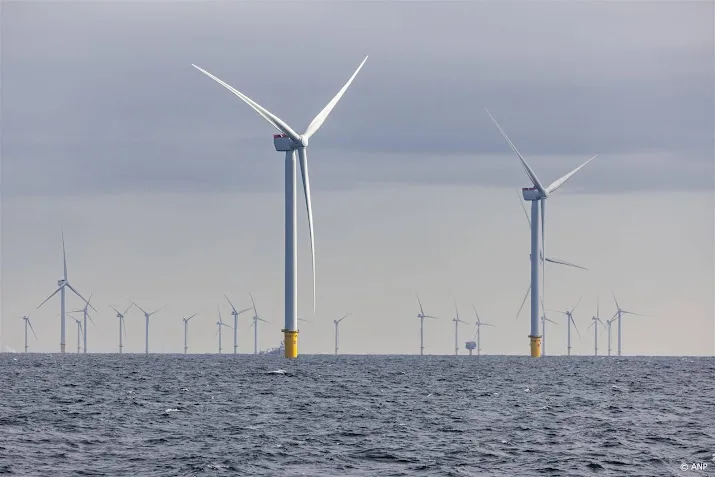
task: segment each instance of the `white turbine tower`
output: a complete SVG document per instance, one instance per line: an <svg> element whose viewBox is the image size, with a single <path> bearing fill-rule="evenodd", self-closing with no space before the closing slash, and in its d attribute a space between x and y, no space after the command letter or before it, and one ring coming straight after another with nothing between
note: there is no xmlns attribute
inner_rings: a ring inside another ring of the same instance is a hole
<svg viewBox="0 0 715 477"><path fill-rule="evenodd" d="M21 318L24 320L24 349L26 354L28 351L28 326L37 340L37 336L34 329L31 324L29 315L26 315Z"/></svg>
<svg viewBox="0 0 715 477"><path fill-rule="evenodd" d="M439 318L433 316L424 314L423 308L420 300L418 295L417 297L420 310L417 316L420 320L420 355L423 355L424 347L424 318L437 319Z"/></svg>
<svg viewBox="0 0 715 477"><path fill-rule="evenodd" d="M88 309L90 305L92 298L94 292L92 292L89 297L88 301L86 302L84 308L72 311L72 313L79 313L79 312L83 313L83 353L86 354L87 352L87 333L88 327L87 318L89 318L92 323L96 326L96 324L91 317L89 313Z"/></svg>
<svg viewBox="0 0 715 477"><path fill-rule="evenodd" d="M615 320L616 322L617 317L613 317L611 318L606 321L608 337L608 356L611 356L612 346L611 347L612 338L612 334L611 332L612 324Z"/></svg>
<svg viewBox="0 0 715 477"><path fill-rule="evenodd" d="M225 297L229 303L232 309L232 313L234 321L233 331L233 342L234 354L237 354L238 342L238 336L237 332L238 328L238 316L243 313L252 309L248 308L238 311L236 309L225 293Z"/></svg>
<svg viewBox="0 0 715 477"><path fill-rule="evenodd" d="M263 319L258 316L254 300L250 291L249 290L249 295L251 298L254 313L253 320L251 326L254 327L254 355L257 355L259 350L258 345L258 321L262 321L266 323L271 323L268 321Z"/></svg>
<svg viewBox="0 0 715 477"><path fill-rule="evenodd" d="M491 326L491 327L495 326L481 321L475 306L473 304L473 309L474 309L477 320L475 323L477 330L475 335L477 347L477 353L479 357L480 355L481 350L480 341L480 330L481 326Z"/></svg>
<svg viewBox="0 0 715 477"><path fill-rule="evenodd" d="M338 355L339 343L339 326L340 322L352 314L350 312L339 319L337 320L333 320L333 321L335 328L335 355Z"/></svg>
<svg viewBox="0 0 715 477"><path fill-rule="evenodd" d="M619 356L621 356L621 322L622 316L628 314L638 316L648 316L641 314L637 313L628 311L621 309L618 303L614 293L612 293L617 310L618 311L614 314L614 318L617 318L617 347L618 345L617 354Z"/></svg>
<svg viewBox="0 0 715 477"><path fill-rule="evenodd" d="M531 315L530 344L530 353L532 357L541 357L541 335L539 335L539 305L543 298L539 293L539 282L543 277L543 267L540 267L541 255L546 256L544 239L545 235L545 209L546 199L563 185L577 172L597 156L593 156L584 163L555 181L545 188L526 161L488 110L486 111L502 135L521 162L534 187L522 189L523 199L531 202L531 278L530 282L531 290ZM542 277L538 276L541 268ZM538 234L541 229L541 240ZM541 206L541 211L539 211L539 202Z"/></svg>
<svg viewBox="0 0 715 477"><path fill-rule="evenodd" d="M581 337L573 317L573 312L581 301L582 297L581 297L574 307L570 310L563 311L553 310L548 310L563 314L567 317L567 355L570 356L571 354L571 325L572 323L580 339Z"/></svg>
<svg viewBox="0 0 715 477"><path fill-rule="evenodd" d="M601 319L600 321L598 299L597 302L597 311L596 316L592 316L592 323L589 327L594 326L594 355L598 357L598 324L604 325Z"/></svg>
<svg viewBox="0 0 715 477"><path fill-rule="evenodd" d="M455 326L455 356L458 355L459 346L458 343L458 324L461 323L467 324L468 323L464 321L459 318L458 310L457 308L456 299L454 302L456 316L451 320L454 322Z"/></svg>
<svg viewBox="0 0 715 477"><path fill-rule="evenodd" d="M86 303L88 301L68 282L67 265L64 236L62 231L63 264L63 277L57 281L58 288L37 307L38 309L51 298L59 292L60 294L60 306L61 328L60 353L64 354L66 341L65 338L66 320L65 287L69 288L71 291ZM90 305L91 308L96 311L94 307Z"/></svg>
<svg viewBox="0 0 715 477"><path fill-rule="evenodd" d="M126 338L126 328L124 318L126 314L134 305L131 303L123 313L118 310L118 309L111 305L109 306L117 313L116 316L118 318L119 326L119 354L122 354L123 350L122 330L124 330L124 335Z"/></svg>
<svg viewBox="0 0 715 477"><path fill-rule="evenodd" d="M285 320L284 337L286 358L296 358L298 354L297 345L298 326L297 321L297 261L296 206L296 169L295 152L298 152L305 196L310 233L313 283L313 309L315 313L315 264L313 222L307 156L307 148L311 137L315 134L346 91L366 61L367 55L355 72L335 96L312 121L302 135L297 133L281 119L242 93L210 73L195 65L194 67L226 88L250 106L281 133L274 136L274 146L277 151L285 152Z"/></svg>
<svg viewBox="0 0 715 477"><path fill-rule="evenodd" d="M150 313L146 311L134 302L130 300L132 304L138 308L143 312L145 319L145 354L148 354L149 350L149 319L152 315L161 311L164 307L158 309Z"/></svg>
<svg viewBox="0 0 715 477"><path fill-rule="evenodd" d="M216 334L218 337L218 354L222 354L222 328L225 327L232 328L224 323L223 323L219 305L217 306L219 321L215 322L218 327L218 329Z"/></svg>
<svg viewBox="0 0 715 477"><path fill-rule="evenodd" d="M187 345L188 325L189 320L198 315L198 313L194 313L196 314L192 315L187 318L182 318L182 320L184 324L184 354L187 354L188 347Z"/></svg>

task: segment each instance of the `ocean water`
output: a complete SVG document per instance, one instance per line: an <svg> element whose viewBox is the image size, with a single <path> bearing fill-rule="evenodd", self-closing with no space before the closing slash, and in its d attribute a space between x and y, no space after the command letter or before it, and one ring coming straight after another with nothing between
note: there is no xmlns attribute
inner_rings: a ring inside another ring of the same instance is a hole
<svg viewBox="0 0 715 477"><path fill-rule="evenodd" d="M210 475L280 476L591 476L624 476L715 475L715 358L667 358L551 357L535 360L524 357L486 356L303 356L292 362L276 356L188 355L30 355L0 354L0 474L36 476L177 476Z"/></svg>

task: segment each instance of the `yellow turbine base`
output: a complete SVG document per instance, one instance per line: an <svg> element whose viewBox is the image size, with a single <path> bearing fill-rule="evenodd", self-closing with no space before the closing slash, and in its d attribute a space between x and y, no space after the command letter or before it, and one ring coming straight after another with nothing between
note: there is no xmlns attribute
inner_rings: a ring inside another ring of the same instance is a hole
<svg viewBox="0 0 715 477"><path fill-rule="evenodd" d="M536 358L541 357L541 346L542 336L529 336L530 340L530 346L531 356Z"/></svg>
<svg viewBox="0 0 715 477"><path fill-rule="evenodd" d="M298 331L283 330L284 334L285 358L298 358Z"/></svg>

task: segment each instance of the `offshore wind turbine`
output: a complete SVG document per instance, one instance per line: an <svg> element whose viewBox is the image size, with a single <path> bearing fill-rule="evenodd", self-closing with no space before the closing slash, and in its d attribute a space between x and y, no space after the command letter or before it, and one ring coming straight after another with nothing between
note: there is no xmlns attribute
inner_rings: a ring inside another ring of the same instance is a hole
<svg viewBox="0 0 715 477"><path fill-rule="evenodd" d="M249 295L251 298L254 313L253 320L251 326L254 327L254 355L258 355L258 321L262 321L266 323L270 322L261 318L260 318L258 314L256 309L255 302L250 291L249 290Z"/></svg>
<svg viewBox="0 0 715 477"><path fill-rule="evenodd" d="M419 307L420 307L420 311L417 316L420 320L420 355L423 355L424 347L424 318L437 319L439 318L433 316L424 314L424 312L419 296L417 296Z"/></svg>
<svg viewBox="0 0 715 477"><path fill-rule="evenodd" d="M547 321L551 323L556 324L557 323L548 318L547 318L544 313L541 318L542 336L542 356L546 356L546 337L545 328L546 330L545 323Z"/></svg>
<svg viewBox="0 0 715 477"><path fill-rule="evenodd" d="M222 329L223 327L227 327L232 328L224 323L223 323L219 306L217 306L218 312L219 320L216 324L218 327L217 333L218 337L218 354L222 354Z"/></svg>
<svg viewBox="0 0 715 477"><path fill-rule="evenodd" d="M251 310L251 308L247 308L240 311L237 311L236 309L225 293L225 297L229 303L232 309L232 313L234 321L233 331L233 342L234 354L237 354L238 342L238 336L237 332L238 328L238 315Z"/></svg>
<svg viewBox="0 0 715 477"><path fill-rule="evenodd" d="M59 292L60 294L60 306L61 328L60 351L63 355L65 352L66 307L66 298L65 287L69 288L72 292L80 298L87 304L87 300L68 282L67 266L65 245L64 236L62 231L63 266L63 277L57 281L58 288L40 304L37 308L38 309L51 298ZM91 308L96 311L94 307L90 305Z"/></svg>
<svg viewBox="0 0 715 477"><path fill-rule="evenodd" d="M31 324L29 315L26 315L21 318L24 320L24 352L27 353L28 351L28 325L32 332L35 337L37 340L37 336L34 329Z"/></svg>
<svg viewBox="0 0 715 477"><path fill-rule="evenodd" d="M608 356L611 356L612 347L611 346L611 340L612 336L611 332L612 324L617 318L618 317L613 317L611 318L606 321L608 337Z"/></svg>
<svg viewBox="0 0 715 477"><path fill-rule="evenodd" d="M298 354L297 343L298 328L297 321L297 251L296 168L295 151L298 153L305 197L310 234L313 284L313 312L316 304L315 276L314 232L307 155L309 140L318 130L346 91L366 61L367 55L355 72L334 97L312 121L303 134L298 134L286 123L275 115L242 93L210 73L193 64L191 65L226 88L250 106L281 133L273 136L276 151L285 152L285 318L284 337L286 358L296 358Z"/></svg>
<svg viewBox="0 0 715 477"><path fill-rule="evenodd" d="M581 301L582 297L581 297L571 310L562 311L554 310L549 311L554 311L558 313L564 314L567 318L567 355L570 356L571 354L571 323L573 325L580 338L581 338L580 334L574 320L573 316L573 312Z"/></svg>
<svg viewBox="0 0 715 477"><path fill-rule="evenodd" d="M150 313L146 311L134 302L130 300L133 305L140 309L143 313L145 317L145 354L148 354L149 348L149 318L154 314L162 310L164 307L158 309Z"/></svg>
<svg viewBox="0 0 715 477"><path fill-rule="evenodd" d="M189 320L198 315L198 313L194 313L196 314L192 315L187 318L182 318L184 325L184 354L187 354L187 348L188 350L187 342L188 328L188 324Z"/></svg>
<svg viewBox="0 0 715 477"><path fill-rule="evenodd" d="M458 310L456 300L454 301L456 317L451 320L455 323L455 356L458 355L459 346L458 345L458 324L461 323L467 324L467 323L459 318Z"/></svg>
<svg viewBox="0 0 715 477"><path fill-rule="evenodd" d="M124 318L126 314L134 305L131 303L122 314L118 309L111 305L109 306L117 313L116 316L118 318L119 324L119 354L122 354L123 349L122 330L124 330L124 335L126 338L126 328Z"/></svg>
<svg viewBox="0 0 715 477"><path fill-rule="evenodd" d="M621 322L622 316L628 314L638 316L647 316L642 314L641 314L621 309L618 303L614 293L612 293L617 310L613 318L617 318L617 354L620 358L621 354Z"/></svg>
<svg viewBox="0 0 715 477"><path fill-rule="evenodd" d="M477 351L479 357L480 355L481 350L480 341L480 330L481 326L489 326L493 327L496 325L485 323L481 321L475 306L473 304L473 309L474 309L477 320L475 323L477 330L475 335L477 343Z"/></svg>
<svg viewBox="0 0 715 477"><path fill-rule="evenodd" d="M599 315L599 310L598 299L597 302L597 311L596 316L592 316L592 323L589 327L594 326L594 355L598 357L598 324L604 325Z"/></svg>
<svg viewBox="0 0 715 477"><path fill-rule="evenodd" d="M82 321L70 315L67 316L69 316L76 322L77 326L77 354L80 354L81 340L81 336L83 333L82 325Z"/></svg>
<svg viewBox="0 0 715 477"><path fill-rule="evenodd" d="M72 311L72 313L76 313L83 312L83 351L85 355L87 352L87 331L88 327L87 320L88 317L96 327L96 324L91 317L88 311L92 298L94 292L92 292L89 297L89 298L82 309Z"/></svg>
<svg viewBox="0 0 715 477"><path fill-rule="evenodd" d="M543 269L540 265L541 252L545 255L545 217L546 199L557 190L582 168L598 155L593 156L581 165L553 182L545 188L536 175L493 116L487 109L489 116L520 161L534 187L522 188L523 199L531 202L531 279L530 284L531 302L530 353L532 357L541 357L541 343L542 337L539 333L539 304L543 299L543 295L539 295L540 279L543 279ZM541 229L541 238L538 236ZM541 270L542 276L538 276Z"/></svg>
<svg viewBox="0 0 715 477"><path fill-rule="evenodd" d="M338 355L339 343L339 326L340 322L352 314L350 312L339 319L337 320L333 320L333 321L335 328L335 355Z"/></svg>

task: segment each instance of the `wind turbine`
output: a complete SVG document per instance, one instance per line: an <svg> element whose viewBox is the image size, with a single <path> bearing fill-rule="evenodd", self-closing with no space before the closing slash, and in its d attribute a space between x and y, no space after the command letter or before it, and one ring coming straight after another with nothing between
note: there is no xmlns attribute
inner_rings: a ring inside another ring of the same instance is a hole
<svg viewBox="0 0 715 477"><path fill-rule="evenodd" d="M540 300L539 289L539 272L541 268L543 280L543 269L540 265L541 252L545 255L545 215L546 199L557 190L582 168L598 155L593 156L581 165L553 182L549 186L544 187L526 161L488 110L486 111L502 135L521 162L534 187L522 189L523 199L531 202L531 279L530 283L531 301L530 353L532 357L541 357L541 337L539 333L539 304ZM541 227L541 241L538 233ZM541 219L539 208L541 204ZM543 301L543 291L540 299Z"/></svg>
<svg viewBox="0 0 715 477"><path fill-rule="evenodd" d="M608 356L611 356L611 349L612 351L611 342L612 335L611 333L612 323L618 318L616 317L612 317L612 318L607 320L606 322L608 335Z"/></svg>
<svg viewBox="0 0 715 477"><path fill-rule="evenodd" d="M424 347L424 318L439 319L436 317L424 314L423 308L420 300L418 295L417 298L420 309L420 313L416 316L420 319L420 355L423 355Z"/></svg>
<svg viewBox="0 0 715 477"><path fill-rule="evenodd" d="M250 291L249 290L249 295L251 298L252 303L254 312L253 321L251 325L254 329L254 355L258 355L258 321L262 321L266 323L270 322L258 316L254 300Z"/></svg>
<svg viewBox="0 0 715 477"><path fill-rule="evenodd" d="M307 156L307 148L311 137L315 134L346 91L366 61L367 55L355 72L335 96L312 121L302 135L297 133L282 120L242 93L210 73L195 65L194 67L229 90L250 106L281 133L273 136L276 151L285 152L285 320L284 337L286 358L296 358L298 354L297 345L298 326L297 321L297 271L296 172L295 152L298 152L306 204L310 233L313 283L313 309L315 313L315 264L313 222Z"/></svg>
<svg viewBox="0 0 715 477"><path fill-rule="evenodd" d="M597 311L596 316L592 317L592 324L588 327L594 326L594 355L598 357L598 324L604 325L601 319L600 321L598 299L597 301Z"/></svg>
<svg viewBox="0 0 715 477"><path fill-rule="evenodd" d="M32 332L35 337L37 340L37 336L34 329L31 324L29 315L26 315L21 318L25 321L24 332L24 345L25 353L29 352L28 351L28 325Z"/></svg>
<svg viewBox="0 0 715 477"><path fill-rule="evenodd" d="M452 320L455 324L455 356L458 355L459 346L458 345L458 324L461 323L467 324L467 323L459 318L458 310L457 308L456 299L454 302L456 316Z"/></svg>
<svg viewBox="0 0 715 477"><path fill-rule="evenodd" d="M567 318L567 355L570 356L571 354L571 325L572 323L577 332L580 339L580 333L577 328L572 314L575 309L581 301L582 297L581 297L571 310L562 311L554 310L548 310L550 311L554 311L558 313L564 314Z"/></svg>
<svg viewBox="0 0 715 477"><path fill-rule="evenodd" d="M88 309L89 308L94 291L90 295L88 300L85 305L82 309L72 311L72 313L76 313L83 312L83 351L85 355L87 352L87 328L88 330L87 319L88 317L95 326L97 325L93 320L89 314Z"/></svg>
<svg viewBox="0 0 715 477"><path fill-rule="evenodd" d="M480 344L480 330L481 326L491 326L493 327L494 325L489 324L481 322L481 321L475 306L473 304L473 309L474 309L477 320L475 324L477 328L476 335L475 335L477 342L477 348L478 356L480 356L481 349Z"/></svg>
<svg viewBox="0 0 715 477"><path fill-rule="evenodd" d="M545 322L548 322L555 324L557 323L546 317L544 312L541 318L542 336L542 356L546 356L546 349L545 342L546 344L545 335L546 335L545 330Z"/></svg>
<svg viewBox="0 0 715 477"><path fill-rule="evenodd" d="M146 332L145 333L145 354L148 354L149 346L149 318L154 314L162 310L164 307L158 309L150 313L146 311L134 302L130 300L133 305L140 309L143 313L145 317Z"/></svg>
<svg viewBox="0 0 715 477"><path fill-rule="evenodd" d="M623 315L629 314L637 316L647 316L645 315L628 311L621 309L618 303L614 293L612 292L613 297L617 308L617 312L615 313L613 318L617 318L617 344L618 346L617 353L620 358L621 355L621 320Z"/></svg>
<svg viewBox="0 0 715 477"><path fill-rule="evenodd" d="M229 303L232 309L231 313L234 319L234 323L233 330L234 330L233 337L233 342L234 354L237 354L238 342L238 337L237 333L238 327L238 315L251 310L251 307L238 311L236 309L225 293L225 297Z"/></svg>
<svg viewBox="0 0 715 477"><path fill-rule="evenodd" d="M222 327L227 327L232 328L224 323L223 323L219 306L217 306L218 312L219 320L216 324L218 327L217 333L218 337L218 354L221 354L222 350Z"/></svg>
<svg viewBox="0 0 715 477"><path fill-rule="evenodd" d="M189 320L196 316L197 316L198 313L196 313L187 318L182 318L182 319L184 323L184 354L187 354L187 348L188 350L187 342L188 328L188 324Z"/></svg>
<svg viewBox="0 0 715 477"><path fill-rule="evenodd" d="M123 347L122 334L122 329L124 329L124 334L126 338L126 328L124 320L126 313L130 310L133 305L132 302L122 314L118 309L111 305L109 306L117 313L116 316L119 321L119 354L122 354Z"/></svg>
<svg viewBox="0 0 715 477"><path fill-rule="evenodd" d="M77 325L77 354L80 354L81 336L83 333L82 324L81 320L77 319L72 316L68 314L76 323Z"/></svg>
<svg viewBox="0 0 715 477"><path fill-rule="evenodd" d="M65 299L66 301L65 287L67 287L87 304L87 300L68 282L66 255L64 236L62 230L63 265L63 277L57 281L58 288L37 307L38 309L51 298L59 292L60 294L60 305L61 327L61 335L60 350L63 355L65 352L65 343L66 311ZM93 310L97 311L93 306L89 305Z"/></svg>
<svg viewBox="0 0 715 477"><path fill-rule="evenodd" d="M339 319L338 320L334 320L333 322L335 326L335 354L337 357L339 346L338 348L339 342L339 326L340 322L352 314L350 312Z"/></svg>

